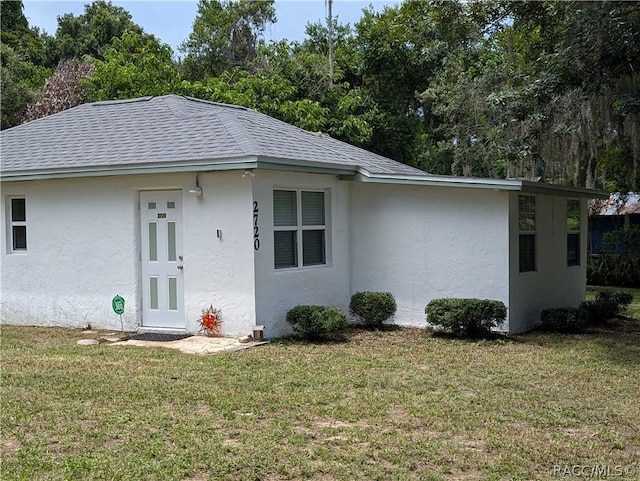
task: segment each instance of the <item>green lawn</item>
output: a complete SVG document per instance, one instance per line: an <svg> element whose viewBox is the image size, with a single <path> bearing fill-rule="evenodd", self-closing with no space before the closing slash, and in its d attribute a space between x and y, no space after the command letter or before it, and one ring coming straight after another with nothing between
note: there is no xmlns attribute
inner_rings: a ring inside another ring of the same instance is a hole
<svg viewBox="0 0 640 481"><path fill-rule="evenodd" d="M428 331L401 329L378 332L351 330L344 342L323 345L282 339L264 346L230 354L195 357L171 350L117 346L78 346L75 341L88 335L79 331L50 328L2 327L2 423L2 480L272 480L295 479L328 480L512 480L560 479L569 469L585 478L585 468L624 474L609 479L637 479L640 474L640 320L620 320L582 335L529 334L508 339L472 342L432 336Z"/></svg>
<svg viewBox="0 0 640 481"><path fill-rule="evenodd" d="M587 286L587 299L594 299L599 291L622 291L631 293L633 296L633 301L631 305L630 304L623 314L636 319L640 319L640 289L624 288L613 287L591 286Z"/></svg>

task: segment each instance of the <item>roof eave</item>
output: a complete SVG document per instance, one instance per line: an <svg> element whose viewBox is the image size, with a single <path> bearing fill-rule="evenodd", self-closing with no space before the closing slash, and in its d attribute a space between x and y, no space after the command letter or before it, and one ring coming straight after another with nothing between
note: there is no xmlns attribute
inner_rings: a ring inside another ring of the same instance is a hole
<svg viewBox="0 0 640 481"><path fill-rule="evenodd" d="M128 165L105 167L89 167L9 172L0 172L0 178L2 182L94 177L128 175L158 174L188 172L195 172L252 169L279 170L337 175L354 175L355 167L344 164L330 164L316 162L253 156L233 159L189 161L143 165Z"/></svg>
<svg viewBox="0 0 640 481"><path fill-rule="evenodd" d="M415 185L428 185L442 187L461 187L481 189L488 189L502 191L514 191L535 194L545 194L592 198L608 198L609 194L603 191L577 187L573 187L542 183L516 179L497 179L431 175L408 175L386 174L375 174L361 170L353 176L344 179L358 182Z"/></svg>
<svg viewBox="0 0 640 481"><path fill-rule="evenodd" d="M149 165L135 165L111 167L91 167L26 171L11 173L0 172L0 178L3 182L41 180L71 178L98 177L128 175L157 174L230 170L253 169L257 168L257 158L243 158L220 161L206 161L174 163L163 165L159 164Z"/></svg>
<svg viewBox="0 0 640 481"><path fill-rule="evenodd" d="M591 198L609 198L609 193L605 191L580 187L575 187L553 184L544 183L522 180L522 191L528 193L555 194L567 196Z"/></svg>

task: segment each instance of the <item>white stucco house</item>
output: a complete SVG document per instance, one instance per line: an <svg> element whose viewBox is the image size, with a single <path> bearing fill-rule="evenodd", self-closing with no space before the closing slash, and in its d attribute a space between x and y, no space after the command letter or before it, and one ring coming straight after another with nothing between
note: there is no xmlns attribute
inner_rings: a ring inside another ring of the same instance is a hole
<svg viewBox="0 0 640 481"><path fill-rule="evenodd" d="M523 181L434 176L320 134L307 132L246 108L171 95L87 104L1 132L2 243L1 248L1 323L120 329L120 319L112 310L111 300L116 294L125 298L124 329L198 331L201 310L211 305L221 310L223 336L250 335L255 324L265 325L265 338L290 333L284 317L288 309L299 304L335 305L347 311L351 294L363 290L392 291L399 306L394 322L401 325L425 326L424 306L432 299L443 297L474 297L501 300L508 308L507 332L522 332L537 324L542 308L575 305L584 298L586 277L587 199L602 196L601 192Z"/></svg>

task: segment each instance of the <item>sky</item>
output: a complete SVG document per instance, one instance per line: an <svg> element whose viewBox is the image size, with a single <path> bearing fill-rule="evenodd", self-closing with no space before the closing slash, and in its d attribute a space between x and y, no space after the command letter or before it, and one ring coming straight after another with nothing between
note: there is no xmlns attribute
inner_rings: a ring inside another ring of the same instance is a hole
<svg viewBox="0 0 640 481"><path fill-rule="evenodd" d="M114 5L122 7L132 15L133 21L141 26L146 32L154 35L163 42L169 44L178 56L177 46L190 35L197 12L197 0L143 0L129 1L111 0ZM266 41L285 39L292 41L302 41L305 37L305 26L309 23L326 22L325 0L275 0L277 23L268 27L265 36ZM51 35L55 34L57 26L57 17L70 12L76 16L84 14L84 5L92 0L63 1L59 0L23 0L24 13L31 27L36 26ZM371 5L375 11L382 11L384 7L396 5L401 0L334 0L332 11L339 23L353 25L361 18L363 9Z"/></svg>

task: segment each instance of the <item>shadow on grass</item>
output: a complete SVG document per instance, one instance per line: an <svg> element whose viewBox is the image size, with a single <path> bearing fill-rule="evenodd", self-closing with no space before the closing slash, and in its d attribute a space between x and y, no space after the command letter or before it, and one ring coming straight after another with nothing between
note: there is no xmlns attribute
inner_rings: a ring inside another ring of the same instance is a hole
<svg viewBox="0 0 640 481"><path fill-rule="evenodd" d="M581 333L569 333L534 331L516 336L523 342L543 345L558 344L570 344L583 340L591 343L594 349L601 353L602 357L616 364L632 366L640 366L640 319L619 316L606 322L595 325L588 325Z"/></svg>
<svg viewBox="0 0 640 481"><path fill-rule="evenodd" d="M640 364L640 319L619 317L596 326L591 326L587 328L585 335L592 337L595 342L605 356L611 361L617 364L632 365L636 366Z"/></svg>
<svg viewBox="0 0 640 481"><path fill-rule="evenodd" d="M390 324L385 324L378 328L369 327L359 324L352 324L342 331L333 333L329 333L319 336L310 336L303 333L295 333L282 337L278 338L277 342L281 342L285 344L301 344L322 345L343 344L348 343L355 339L358 339L361 335L376 336L394 332L407 331L406 327Z"/></svg>
<svg viewBox="0 0 640 481"><path fill-rule="evenodd" d="M344 344L350 342L350 337L346 333L337 333L320 336L311 336L303 334L290 334L290 335L277 338L274 342L286 345L302 344L313 345L323 345Z"/></svg>
<svg viewBox="0 0 640 481"><path fill-rule="evenodd" d="M449 339L458 341L475 343L482 342L493 342L498 343L513 342L515 343L522 342L519 338L507 335L507 334L496 332L489 332L473 337L465 336L439 330L433 330L430 334L431 337L443 339Z"/></svg>

